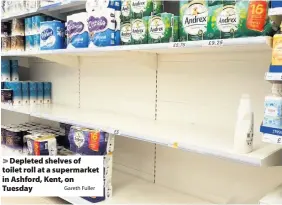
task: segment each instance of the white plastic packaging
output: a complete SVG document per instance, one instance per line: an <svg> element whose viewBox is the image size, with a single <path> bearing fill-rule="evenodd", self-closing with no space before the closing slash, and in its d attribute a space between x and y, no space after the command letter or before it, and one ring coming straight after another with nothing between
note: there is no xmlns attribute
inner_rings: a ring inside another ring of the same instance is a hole
<svg viewBox="0 0 282 205"><path fill-rule="evenodd" d="M251 152L253 148L253 136L254 118L254 114L252 110L251 103L251 101L249 95L244 94L241 98L239 108L238 106L237 115L237 120L235 128L234 141L234 148L235 152L242 154L245 154Z"/></svg>

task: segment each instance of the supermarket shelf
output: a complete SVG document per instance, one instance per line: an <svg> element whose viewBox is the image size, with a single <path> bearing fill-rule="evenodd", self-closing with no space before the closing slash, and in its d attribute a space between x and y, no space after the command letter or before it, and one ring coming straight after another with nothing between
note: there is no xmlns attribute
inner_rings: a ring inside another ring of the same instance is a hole
<svg viewBox="0 0 282 205"><path fill-rule="evenodd" d="M67 1L60 3L53 4L48 6L42 7L38 9L27 13L23 13L11 16L3 17L1 19L2 22L4 22L10 21L14 18L23 18L34 15L41 14L51 15L52 16L60 19L65 20L63 16L57 15L61 13L69 12L85 8L85 1L81 0L74 0L72 1ZM56 13L51 13L54 12Z"/></svg>
<svg viewBox="0 0 282 205"><path fill-rule="evenodd" d="M273 144L277 144L281 145L282 143L282 136L275 135L269 134L263 134L263 142L265 142Z"/></svg>
<svg viewBox="0 0 282 205"><path fill-rule="evenodd" d="M6 145L2 145L0 146L1 150L0 149L1 153L0 151L2 157L3 156L22 156L24 155L23 152L22 152L19 150L12 149L8 147L4 146Z"/></svg>
<svg viewBox="0 0 282 205"><path fill-rule="evenodd" d="M282 73L275 73L267 72L265 75L265 80L272 81L282 81Z"/></svg>
<svg viewBox="0 0 282 205"><path fill-rule="evenodd" d="M279 186L274 190L266 195L260 200L259 204L263 205L267 205L282 204L282 185Z"/></svg>
<svg viewBox="0 0 282 205"><path fill-rule="evenodd" d="M212 204L208 202L186 194L182 194L166 188L146 181L135 177L131 175L123 173L119 171L114 170L113 175L113 197L105 201L100 203L105 204L194 204L192 203L201 204ZM89 204L91 203L79 197L71 198L73 197L60 197L63 199L73 204L84 204L88 202Z"/></svg>
<svg viewBox="0 0 282 205"><path fill-rule="evenodd" d="M191 196L187 194L183 194L169 189L152 183L122 172L114 170L113 175L113 197L104 202L99 203L106 204L187 204L187 203L191 204L195 203L200 204L211 204L210 202ZM73 204L94 204L82 198L78 197L59 197ZM22 154L13 150L4 146L1 146L2 152L2 156L18 156Z"/></svg>
<svg viewBox="0 0 282 205"><path fill-rule="evenodd" d="M262 144L255 145L254 151L248 154L238 154L233 151L233 130L225 130L221 127L216 128L214 127L185 124L175 124L143 118L110 112L106 112L91 110L86 110L58 105L53 104L51 105L40 105L30 108L29 112L30 116L41 118L53 121L57 121L70 124L78 125L95 129L101 129L110 133L149 142L184 150L231 160L258 166L270 166L281 165L281 158L282 150L280 145ZM19 108L8 107L8 109L8 110L17 112ZM24 105L22 110L28 110L28 108ZM2 106L2 109L6 109L7 107Z"/></svg>
<svg viewBox="0 0 282 205"><path fill-rule="evenodd" d="M20 113L25 114L30 114L30 106L14 106L10 104L5 104L1 103L1 107L2 109L11 111Z"/></svg>
<svg viewBox="0 0 282 205"><path fill-rule="evenodd" d="M282 15L282 8L278 7L279 8L270 8L268 13L270 17L271 16Z"/></svg>
<svg viewBox="0 0 282 205"><path fill-rule="evenodd" d="M230 39L214 40L210 41L210 40L186 42L151 44L136 45L114 46L104 47L88 48L68 49L64 49L41 51L10 52L5 52L0 55L10 57L18 56L16 57L36 57L68 66L72 67L79 66L80 61L77 57L90 56L112 55L123 54L127 54L130 52L144 53L155 54L159 54L204 53L212 53L219 52L223 53L230 52L240 52L261 51L267 51L271 52L271 47L272 37L251 37ZM213 46L216 44L221 44L217 46Z"/></svg>

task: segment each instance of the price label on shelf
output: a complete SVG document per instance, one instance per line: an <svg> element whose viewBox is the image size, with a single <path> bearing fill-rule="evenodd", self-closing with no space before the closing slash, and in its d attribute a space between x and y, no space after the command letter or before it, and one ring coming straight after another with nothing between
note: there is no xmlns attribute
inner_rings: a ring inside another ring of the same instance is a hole
<svg viewBox="0 0 282 205"><path fill-rule="evenodd" d="M117 129L113 131L113 134L118 135L120 135L120 130Z"/></svg>
<svg viewBox="0 0 282 205"><path fill-rule="evenodd" d="M264 142L266 142L274 144L282 144L282 137L280 136L268 134L264 134L263 139Z"/></svg>
<svg viewBox="0 0 282 205"><path fill-rule="evenodd" d="M203 46L208 47L208 46L215 47L223 46L224 45L224 41L221 39L217 39L219 40L214 40L202 41L204 42Z"/></svg>
<svg viewBox="0 0 282 205"><path fill-rule="evenodd" d="M273 73L269 72L265 74L265 79L271 81L281 81L282 79L282 73Z"/></svg>
<svg viewBox="0 0 282 205"><path fill-rule="evenodd" d="M183 48L187 47L187 43L185 42L175 42L173 43L172 44L172 48Z"/></svg>

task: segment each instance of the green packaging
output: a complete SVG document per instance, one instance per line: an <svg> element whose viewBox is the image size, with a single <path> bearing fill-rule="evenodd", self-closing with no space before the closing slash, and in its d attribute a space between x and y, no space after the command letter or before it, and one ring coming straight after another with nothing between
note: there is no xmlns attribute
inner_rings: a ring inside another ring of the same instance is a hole
<svg viewBox="0 0 282 205"><path fill-rule="evenodd" d="M176 42L179 40L179 16L174 16L173 21L173 28L172 33L173 31L172 35L173 37L173 41Z"/></svg>
<svg viewBox="0 0 282 205"><path fill-rule="evenodd" d="M136 19L140 19L146 16L150 16L152 14L153 10L153 4L152 0L131 0L131 5L130 3L131 11L131 18Z"/></svg>
<svg viewBox="0 0 282 205"><path fill-rule="evenodd" d="M189 41L206 40L207 38L207 34L206 36L207 31L208 17L208 5L206 0L187 0L185 1L181 1L180 4L180 18L179 35L180 41Z"/></svg>
<svg viewBox="0 0 282 205"><path fill-rule="evenodd" d="M153 0L153 14L156 15L162 13L164 10L164 2L161 0Z"/></svg>
<svg viewBox="0 0 282 205"><path fill-rule="evenodd" d="M131 21L130 20L131 16L130 1L131 0L122 0L121 5L121 22Z"/></svg>
<svg viewBox="0 0 282 205"><path fill-rule="evenodd" d="M131 22L131 40L132 44L147 44L148 42L148 25L149 17L144 17L141 19L132 19Z"/></svg>
<svg viewBox="0 0 282 205"><path fill-rule="evenodd" d="M129 22L123 22L125 23L121 23L120 34L121 41L121 45L130 45L131 43L131 23Z"/></svg>
<svg viewBox="0 0 282 205"><path fill-rule="evenodd" d="M269 1L263 2L242 1L238 1L236 4L237 9L240 10L240 27L244 36L273 36L279 28L279 26L267 16L270 2ZM263 13L259 16L260 17L259 19L255 12L261 12ZM255 8L257 9L252 9Z"/></svg>
<svg viewBox="0 0 282 205"><path fill-rule="evenodd" d="M240 20L240 9L239 9L234 5L228 5L224 6L222 5L218 5L209 8L209 12L210 16L209 17L208 30L207 34L209 39L219 39L236 38L242 36L243 34L239 24Z"/></svg>
<svg viewBox="0 0 282 205"><path fill-rule="evenodd" d="M207 0L208 4L209 7L214 6L221 4L223 4L223 0Z"/></svg>
<svg viewBox="0 0 282 205"><path fill-rule="evenodd" d="M239 1L235 4L231 4L230 2L224 6L223 4L209 7L209 18L207 35L209 39L219 39L236 38L244 36L272 36L278 30L278 26L274 22L270 20L267 14L268 12L268 2L264 1ZM260 15L256 14L260 11Z"/></svg>
<svg viewBox="0 0 282 205"><path fill-rule="evenodd" d="M174 14L169 13L162 13L157 15L149 17L149 25L148 29L149 29L148 43L158 43L171 42L173 41L172 30L173 24L172 26Z"/></svg>

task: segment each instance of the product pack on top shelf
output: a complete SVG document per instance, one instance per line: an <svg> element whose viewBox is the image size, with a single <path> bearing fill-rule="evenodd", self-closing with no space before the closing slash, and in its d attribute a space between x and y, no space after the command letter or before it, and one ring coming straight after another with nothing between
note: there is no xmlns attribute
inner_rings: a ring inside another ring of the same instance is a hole
<svg viewBox="0 0 282 205"><path fill-rule="evenodd" d="M59 21L54 21L51 19L38 20L30 18L13 20L15 25L20 25L24 33L15 38L12 33L12 40L10 34L2 36L2 51L7 52L12 51L35 50L39 48L38 43L41 50L69 49L139 44L149 44L175 42L182 41L195 41L219 39L240 38L253 36L273 36L279 28L267 15L270 5L270 1L198 1L194 0L190 1L175 1L179 6L179 12L173 13L167 13L163 1L159 1L145 0L143 5L136 1L124 0L97 1L87 0L85 6L86 12L77 13L67 16L67 22ZM40 29L33 29L33 26L38 25L36 22L39 22ZM15 39L18 39L17 48L13 47ZM257 12L263 12L258 16L261 18L257 18ZM6 24L3 28L9 28ZM64 30L66 30L66 36Z"/></svg>

